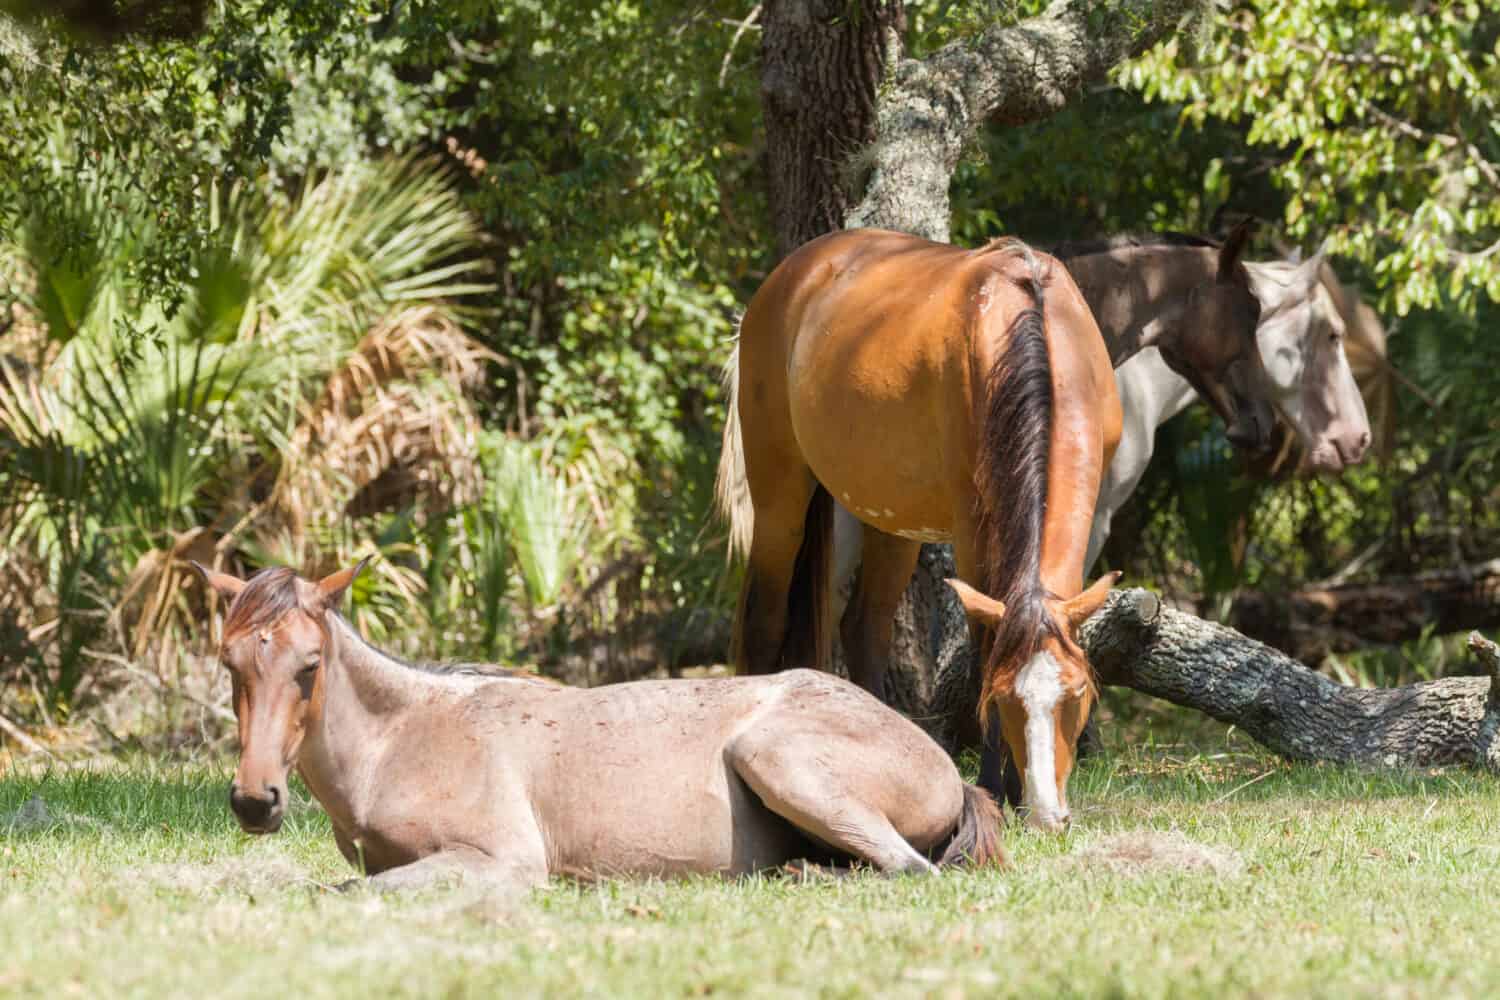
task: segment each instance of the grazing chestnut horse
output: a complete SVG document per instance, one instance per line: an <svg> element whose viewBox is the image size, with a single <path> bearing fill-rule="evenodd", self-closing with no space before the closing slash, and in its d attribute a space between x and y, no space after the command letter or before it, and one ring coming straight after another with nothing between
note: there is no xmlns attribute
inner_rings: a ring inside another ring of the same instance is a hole
<svg viewBox="0 0 1500 1000"><path fill-rule="evenodd" d="M423 668L400 661L366 644L336 609L360 566L312 582L283 567L263 570L247 581L197 567L228 604L219 655L231 676L242 753L230 792L230 806L247 833L271 833L280 828L288 800L288 772L294 765L330 817L341 853L387 887L413 887L456 875L527 887L553 876L743 874L801 858L861 860L883 871L929 873L943 865L1004 863L998 810L985 793L963 782L949 757L915 725L853 685L825 674L801 670L769 678L634 682L583 691L496 668Z"/></svg>
<svg viewBox="0 0 1500 1000"><path fill-rule="evenodd" d="M1112 576L1083 591L1082 566L1099 481L1120 436L1121 415L1107 349L1077 287L1058 263L1011 240L968 251L893 232L854 229L823 236L793 253L766 280L745 313L738 346L737 428L727 432L720 479L734 479L740 457L753 508L753 533L736 628L734 658L740 672L758 674L796 666L828 666L831 641L828 575L834 497L867 525L855 601L860 613L844 635L853 679L868 691L881 692L895 605L916 564L921 542L952 539L958 575L980 588L956 587L973 620L996 629L985 659L980 711L987 723L997 706L1000 730L1022 770L1030 823L1055 829L1068 819L1065 790L1076 738L1095 694L1091 674L1076 640L1077 627L1106 597Z"/></svg>

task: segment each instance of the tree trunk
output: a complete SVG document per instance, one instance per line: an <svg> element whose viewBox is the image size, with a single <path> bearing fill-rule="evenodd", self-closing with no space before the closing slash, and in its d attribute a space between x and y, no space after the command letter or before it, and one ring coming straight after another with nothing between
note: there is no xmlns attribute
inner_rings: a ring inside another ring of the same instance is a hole
<svg viewBox="0 0 1500 1000"><path fill-rule="evenodd" d="M1015 126L1050 116L1121 61L1142 52L1211 7L1203 0L1055 0L1039 15L1014 23L997 22L973 37L954 42L923 59L902 58L903 5L897 0L767 0L762 17L762 96L767 135L773 220L781 254L840 225L888 228L946 242L950 231L949 184L962 152L979 128L989 120ZM962 609L943 580L954 573L951 548L927 545L898 615L889 693L895 704L917 717L945 743L968 742L975 733L977 670Z"/></svg>
<svg viewBox="0 0 1500 1000"><path fill-rule="evenodd" d="M1285 594L1242 592L1233 602L1229 618L1237 629L1307 664L1315 665L1329 654L1347 652L1374 643L1391 643L1418 638L1428 630L1443 634L1467 629L1500 627L1500 559L1484 563L1379 582L1305 588Z"/></svg>
<svg viewBox="0 0 1500 1000"><path fill-rule="evenodd" d="M1388 689L1358 689L1338 684L1282 654L1231 629L1166 608L1148 590L1118 590L1083 630L1083 645L1103 683L1121 685L1198 710L1241 729L1273 752L1293 760L1413 767L1464 764L1500 770L1500 683L1500 647L1473 633L1469 644L1489 672L1487 677L1458 677Z"/></svg>
<svg viewBox="0 0 1500 1000"><path fill-rule="evenodd" d="M1055 0L1040 14L1016 23L995 22L976 36L955 42L924 58L899 60L879 103L875 142L867 152L870 173L859 202L844 222L850 227L873 226L904 231L946 242L950 224L949 185L961 155L976 132L986 121L1013 126L1041 120L1060 111L1088 85L1103 80L1114 65L1141 53L1210 7L1202 0Z"/></svg>
<svg viewBox="0 0 1500 1000"><path fill-rule="evenodd" d="M771 212L780 257L821 234L842 228L852 203L844 179L854 155L875 140L877 87L884 76L887 59L899 55L901 34L906 26L902 0L867 0L863 4L839 0L767 0L763 11L761 93L767 140Z"/></svg>

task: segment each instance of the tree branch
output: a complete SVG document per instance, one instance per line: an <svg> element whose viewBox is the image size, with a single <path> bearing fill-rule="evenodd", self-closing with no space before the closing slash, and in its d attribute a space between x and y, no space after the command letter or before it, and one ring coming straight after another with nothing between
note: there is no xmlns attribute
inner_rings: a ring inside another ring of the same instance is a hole
<svg viewBox="0 0 1500 1000"><path fill-rule="evenodd" d="M1490 671L1489 677L1453 677L1396 688L1362 689L1344 686L1233 630L1162 606L1154 594L1133 588L1112 594L1104 609L1083 627L1083 644L1103 682L1126 686L1206 713L1238 727L1272 751L1294 760L1322 760L1384 767L1464 764L1500 770L1496 733L1500 728L1500 689L1494 679L1500 669L1500 648L1475 634L1469 644Z"/></svg>
<svg viewBox="0 0 1500 1000"><path fill-rule="evenodd" d="M977 38L954 43L921 60L905 59L898 64L878 105L876 144L867 152L872 170L862 199L846 219L850 226L878 226L912 232L937 240L947 240L949 229L948 183L966 144L985 120L1011 125L1028 124L1056 113L1089 84L1103 78L1114 65L1149 48L1203 8L1202 0L1117 0L1089 3L1084 0L1056 0L1041 14L1016 24L994 24Z"/></svg>

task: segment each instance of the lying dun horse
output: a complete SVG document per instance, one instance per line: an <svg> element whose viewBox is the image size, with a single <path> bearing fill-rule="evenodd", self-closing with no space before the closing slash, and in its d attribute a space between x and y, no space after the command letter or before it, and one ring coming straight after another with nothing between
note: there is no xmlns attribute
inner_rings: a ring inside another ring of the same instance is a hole
<svg viewBox="0 0 1500 1000"><path fill-rule="evenodd" d="M771 678L637 682L586 690L562 687L523 673L433 670L404 663L366 644L336 609L360 566L308 582L284 568L265 569L246 581L199 567L209 584L228 601L219 656L231 674L242 755L230 791L230 805L246 832L267 834L280 828L288 800L288 771L294 766L330 817L341 853L388 887L412 887L455 875L532 886L555 874L587 876L746 873L811 856L857 859L889 872L931 872L942 865L1004 863L997 809L984 792L962 782L950 758L916 726L856 687L824 674L801 670Z"/></svg>

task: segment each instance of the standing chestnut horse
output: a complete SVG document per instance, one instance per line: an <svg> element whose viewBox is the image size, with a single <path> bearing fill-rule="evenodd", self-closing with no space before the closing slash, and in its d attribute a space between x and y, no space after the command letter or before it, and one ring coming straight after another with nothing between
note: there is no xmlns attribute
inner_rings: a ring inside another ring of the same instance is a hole
<svg viewBox="0 0 1500 1000"><path fill-rule="evenodd" d="M725 378L732 397L716 491L735 547L750 553L735 635L734 662L745 673L829 662L831 526L834 497L864 523L863 561L842 632L852 680L881 694L895 609L924 541L953 541L958 576L983 588L955 587L972 621L996 629L985 651L980 706L988 743L981 783L999 797L1001 776L991 709L999 706L1000 734L1020 770L1030 823L1055 829L1067 819L1065 789L1078 733L1094 697L1090 671L1076 640L1077 627L1105 598L1113 576L1082 591L1086 544L1098 485L1120 437L1121 413L1109 358L1092 313L1066 269L1010 240L970 252L896 233L869 230L834 233L799 248L772 273L750 304ZM1259 307L1240 259L1249 231L1241 226L1223 246L1203 253L1207 265L1143 285L1146 307L1127 321L1134 350L1155 344L1226 410L1225 417L1250 444L1263 445L1272 427L1255 338Z"/></svg>
<svg viewBox="0 0 1500 1000"><path fill-rule="evenodd" d="M930 873L943 865L1004 863L997 808L986 793L963 783L950 757L914 724L845 680L805 670L763 678L634 682L581 691L501 668L431 668L408 664L369 646L337 611L360 566L310 582L279 566L245 580L197 567L228 604L219 654L232 679L241 756L230 792L230 806L247 833L272 833L280 827L288 801L288 771L295 766L330 818L340 851L389 888L415 887L455 875L519 886L539 885L552 873L585 876L745 873L799 859L862 860L884 871Z"/></svg>
<svg viewBox="0 0 1500 1000"><path fill-rule="evenodd" d="M998 707L999 727L1021 770L1030 823L1056 829L1068 819L1065 790L1076 739L1095 694L1090 671L1076 638L1078 626L1106 597L1113 575L1083 590L1082 567L1099 482L1120 435L1121 413L1107 350L1080 291L1058 263L1011 240L968 251L893 232L859 230L834 233L807 244L785 260L758 290L742 322L738 354L738 440L727 440L723 462L733 465L741 454L755 521L735 637L734 659L741 672L764 673L790 666L828 666L831 642L828 581L833 502L836 497L868 526L857 592L858 624L844 634L853 678L869 691L880 692L894 610L924 541L953 539L958 575L982 588L955 586L972 620L994 630L985 661L980 713L987 722Z"/></svg>

